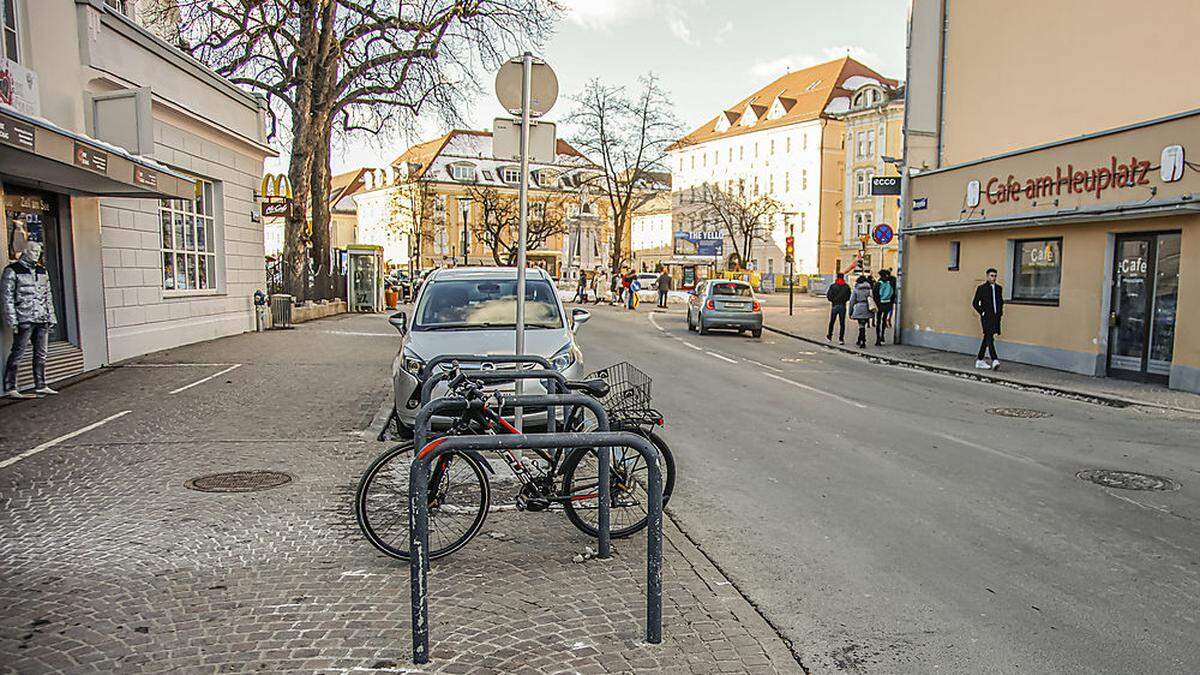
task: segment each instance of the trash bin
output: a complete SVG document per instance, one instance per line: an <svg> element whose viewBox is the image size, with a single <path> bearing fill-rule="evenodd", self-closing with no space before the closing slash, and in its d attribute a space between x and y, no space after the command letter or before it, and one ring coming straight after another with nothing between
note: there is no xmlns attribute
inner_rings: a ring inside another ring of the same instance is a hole
<svg viewBox="0 0 1200 675"><path fill-rule="evenodd" d="M279 329L283 329L292 328L292 311L295 297L288 294L273 294L270 301L272 322L272 328Z"/></svg>

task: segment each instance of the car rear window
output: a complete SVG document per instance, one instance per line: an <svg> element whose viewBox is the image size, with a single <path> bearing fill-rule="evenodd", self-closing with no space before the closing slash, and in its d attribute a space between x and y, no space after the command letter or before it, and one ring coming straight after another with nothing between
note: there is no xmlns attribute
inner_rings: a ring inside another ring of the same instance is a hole
<svg viewBox="0 0 1200 675"><path fill-rule="evenodd" d="M737 283L718 283L712 283L710 293L715 296L725 296L752 297L752 290L749 285Z"/></svg>

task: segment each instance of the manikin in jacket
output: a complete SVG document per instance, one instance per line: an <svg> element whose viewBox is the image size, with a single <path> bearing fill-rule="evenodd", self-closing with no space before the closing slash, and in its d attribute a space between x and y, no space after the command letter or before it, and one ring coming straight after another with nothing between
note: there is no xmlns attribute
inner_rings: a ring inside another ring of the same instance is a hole
<svg viewBox="0 0 1200 675"><path fill-rule="evenodd" d="M996 269L992 268L986 272L987 281L976 288L972 306L980 318L983 337L978 352L976 367L982 369L998 369L1000 365L994 342L994 336L1000 334L1004 304L1002 287L996 282L998 274ZM991 360L990 364L985 359L985 353L989 353Z"/></svg>
<svg viewBox="0 0 1200 675"><path fill-rule="evenodd" d="M0 323L15 331L12 347L6 362L3 387L5 397L13 398L29 398L17 390L17 368L28 344L33 343L33 372L36 392L43 395L56 394L45 382L45 363L49 332L56 322L49 276L46 269L41 265L42 243L29 240L18 260L8 265L0 275Z"/></svg>

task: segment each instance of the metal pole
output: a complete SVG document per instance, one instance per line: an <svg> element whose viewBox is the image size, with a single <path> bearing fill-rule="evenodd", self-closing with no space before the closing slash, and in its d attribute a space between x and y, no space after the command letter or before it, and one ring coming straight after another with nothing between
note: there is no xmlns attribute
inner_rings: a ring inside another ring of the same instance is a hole
<svg viewBox="0 0 1200 675"><path fill-rule="evenodd" d="M462 236L463 258L463 267L469 266L469 260L468 255L469 249L468 230L468 226L470 211L470 200L459 200L460 208L460 218L463 231Z"/></svg>
<svg viewBox="0 0 1200 675"><path fill-rule="evenodd" d="M608 447L597 448L598 456L598 551L598 558L607 559L611 557L610 529L610 512L611 504L610 465L612 453L612 448Z"/></svg>
<svg viewBox="0 0 1200 675"><path fill-rule="evenodd" d="M410 468L409 503L410 567L410 581L413 661L417 664L429 663L428 587L427 578L428 563L428 486L429 465L425 462L415 461ZM424 446L414 446L416 453Z"/></svg>
<svg viewBox="0 0 1200 675"><path fill-rule="evenodd" d="M788 257L789 304L789 316L793 316L794 310L794 270L795 264L794 243L793 244L793 251ZM784 214L787 222L788 237L794 242L794 229L791 223L791 214Z"/></svg>
<svg viewBox="0 0 1200 675"><path fill-rule="evenodd" d="M525 354L525 307L528 192L530 116L532 57L530 51L522 55L522 98L520 143L519 223L517 249L517 296L516 301L515 354L519 356ZM515 426L519 431L523 431L523 409L518 406L515 410ZM519 379L516 383L516 395L523 395L523 382Z"/></svg>

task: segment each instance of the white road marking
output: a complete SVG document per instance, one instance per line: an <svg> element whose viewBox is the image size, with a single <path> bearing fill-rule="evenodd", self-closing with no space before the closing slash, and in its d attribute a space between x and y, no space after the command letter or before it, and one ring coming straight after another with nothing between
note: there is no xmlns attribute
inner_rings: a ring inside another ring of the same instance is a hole
<svg viewBox="0 0 1200 675"><path fill-rule="evenodd" d="M707 354L714 357L734 364L739 363L735 360L727 357L717 353L710 351L706 351L706 355Z"/></svg>
<svg viewBox="0 0 1200 675"><path fill-rule="evenodd" d="M702 348L695 345L685 340L680 341L686 346L694 350L703 351Z"/></svg>
<svg viewBox="0 0 1200 675"><path fill-rule="evenodd" d="M184 367L190 368L199 367L218 367L234 365L230 363L134 363L132 364L126 364L120 367L137 368L161 368Z"/></svg>
<svg viewBox="0 0 1200 675"><path fill-rule="evenodd" d="M657 322L653 313L648 315L649 321L654 327L660 331L665 332L665 329L660 326Z"/></svg>
<svg viewBox="0 0 1200 675"><path fill-rule="evenodd" d="M233 364L233 365L209 376L173 390L168 393L170 394L176 394L209 381L238 368L244 364Z"/></svg>
<svg viewBox="0 0 1200 675"><path fill-rule="evenodd" d="M783 370L779 368L763 363L749 359L745 359L750 363L763 368L769 370L777 372L783 372Z"/></svg>
<svg viewBox="0 0 1200 675"><path fill-rule="evenodd" d="M126 410L110 416L104 419L53 439L15 456L0 462L0 469L7 467L29 457L33 456L58 444L92 430L132 412L131 410Z"/></svg>
<svg viewBox="0 0 1200 675"><path fill-rule="evenodd" d="M1041 466L1038 462L1028 457L1003 451L976 443L951 435L939 432L934 432L934 435L953 442L969 447L998 455L1010 459Z"/></svg>
<svg viewBox="0 0 1200 675"><path fill-rule="evenodd" d="M764 374L769 377L792 385L810 392L829 397L835 399L862 409L866 409L869 407L857 401L856 401L807 385L768 372Z"/></svg>

